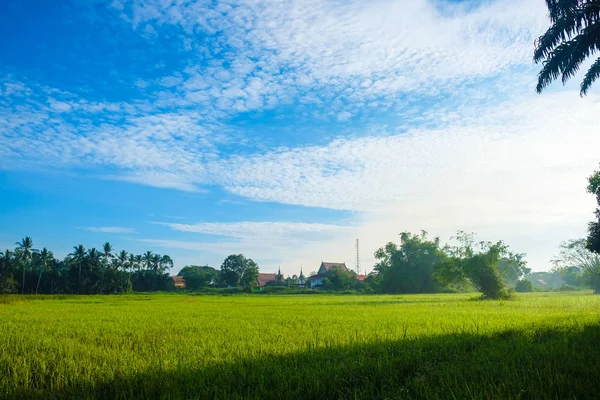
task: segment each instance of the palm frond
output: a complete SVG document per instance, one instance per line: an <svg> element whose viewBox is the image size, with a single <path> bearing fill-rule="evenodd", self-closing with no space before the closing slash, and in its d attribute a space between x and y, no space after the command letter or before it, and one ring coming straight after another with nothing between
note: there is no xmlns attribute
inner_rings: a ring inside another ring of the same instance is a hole
<svg viewBox="0 0 600 400"><path fill-rule="evenodd" d="M550 53L546 61L545 61L542 69L538 75L538 83L536 87L537 92L541 93L545 87L547 87L552 81L556 80L569 63L571 59L571 54L573 45L572 42L565 42L557 47L554 51Z"/></svg>
<svg viewBox="0 0 600 400"><path fill-rule="evenodd" d="M581 0L546 0L547 7L549 11L549 15L552 23L554 23L562 18L566 16L572 15L575 10L579 7Z"/></svg>
<svg viewBox="0 0 600 400"><path fill-rule="evenodd" d="M592 65L587 72L582 82L580 90L580 95L586 95L593 82L600 77L600 58L598 58Z"/></svg>
<svg viewBox="0 0 600 400"><path fill-rule="evenodd" d="M583 62L596 51L600 48L600 23L595 23L582 30L580 34L571 41L571 52L569 56L569 61L562 71L562 79L563 85L570 78L574 76Z"/></svg>

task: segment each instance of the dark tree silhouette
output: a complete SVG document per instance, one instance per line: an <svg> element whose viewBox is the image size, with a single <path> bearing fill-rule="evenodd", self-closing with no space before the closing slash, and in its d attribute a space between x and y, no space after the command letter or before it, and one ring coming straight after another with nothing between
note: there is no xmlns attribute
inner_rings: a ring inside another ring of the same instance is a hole
<svg viewBox="0 0 600 400"><path fill-rule="evenodd" d="M26 265L28 267L33 255L38 250L32 249L33 243L31 237L27 236L20 241L15 243L17 245L17 249L20 253L20 258L23 264L23 270L22 285L21 289L23 295L24 292L25 284L25 275Z"/></svg>
<svg viewBox="0 0 600 400"><path fill-rule="evenodd" d="M543 64L542 70L539 72L536 90L539 94L553 81L561 75L563 84L575 75L585 60L600 49L600 0L546 0L551 24L546 33L538 38L535 43L534 62ZM580 91L581 96L586 95L591 85L600 75L600 58L597 58L587 72L581 84Z"/></svg>

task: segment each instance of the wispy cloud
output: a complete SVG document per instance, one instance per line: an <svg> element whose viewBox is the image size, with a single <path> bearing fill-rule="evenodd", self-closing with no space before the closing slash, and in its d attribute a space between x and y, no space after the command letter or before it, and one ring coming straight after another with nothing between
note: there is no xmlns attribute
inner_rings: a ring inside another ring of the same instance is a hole
<svg viewBox="0 0 600 400"><path fill-rule="evenodd" d="M198 240L142 239L149 244L202 251L267 253L296 263L343 254L352 259L353 239L362 237L368 258L377 246L403 230L424 228L443 235L456 228L479 230L527 244L544 237L548 242L567 232L580 235L574 226L584 226L592 202L584 195L584 179L597 164L600 99L594 94L582 100L570 89L537 97L533 93L536 71L531 64L532 43L547 25L544 1L480 1L476 2L292 0L284 2L253 0L220 0L211 2L146 0L113 1L113 12L128 31L139 34L151 46L158 46L165 33L178 45L179 66L167 68L160 61L151 74L122 77L137 93L119 101L107 101L84 91L73 93L10 73L0 79L0 168L78 169L99 177L196 193L211 184L248 200L357 211L356 218L336 225L290 222L255 222L166 224L180 233L214 235L222 239L204 242ZM253 122L263 117L279 143L273 146ZM102 227L87 229L107 233L131 233L130 228ZM540 260L549 252L543 245L537 253Z"/></svg>
<svg viewBox="0 0 600 400"><path fill-rule="evenodd" d="M136 233L135 229L127 227L110 226L107 226L103 227L88 227L82 228L88 231L94 232L105 233L116 233L131 234Z"/></svg>

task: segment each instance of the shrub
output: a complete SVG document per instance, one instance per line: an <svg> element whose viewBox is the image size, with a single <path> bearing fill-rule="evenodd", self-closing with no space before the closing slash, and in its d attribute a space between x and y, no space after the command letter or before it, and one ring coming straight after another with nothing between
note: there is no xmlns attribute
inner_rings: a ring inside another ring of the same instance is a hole
<svg viewBox="0 0 600 400"><path fill-rule="evenodd" d="M516 283L515 291L520 292L533 292L533 287L532 283L528 280L521 280Z"/></svg>

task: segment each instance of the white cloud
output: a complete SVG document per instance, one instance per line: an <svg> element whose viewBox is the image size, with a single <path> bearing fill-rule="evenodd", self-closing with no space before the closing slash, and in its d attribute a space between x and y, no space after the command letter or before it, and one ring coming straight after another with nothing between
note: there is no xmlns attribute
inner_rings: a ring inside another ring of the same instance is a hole
<svg viewBox="0 0 600 400"><path fill-rule="evenodd" d="M107 226L105 227L85 227L84 229L92 232L109 233L119 233L130 234L135 233L135 229L126 227L111 226Z"/></svg>
<svg viewBox="0 0 600 400"><path fill-rule="evenodd" d="M545 6L542 0L528 1L479 2L477 6L424 0L408 1L377 0L373 1L294 0L286 2L247 0L224 0L211 5L200 2L179 2L166 4L160 0L127 2L127 19L136 27L142 24L170 24L182 29L183 42L203 34L206 51L216 51L232 67L189 67L182 86L188 93L194 89L194 97L208 99L225 112L268 108L290 101L290 96L314 102L328 100L330 107L338 108L337 116L355 107L358 101L380 108L388 108L395 103L399 93L419 93L433 95L469 84L488 77L500 76L514 66L531 66L532 41L541 33L547 23ZM232 51L221 52L225 45Z"/></svg>
<svg viewBox="0 0 600 400"><path fill-rule="evenodd" d="M72 106L68 103L54 100L55 99L50 99L50 106L54 111L63 112L68 112L72 110Z"/></svg>
<svg viewBox="0 0 600 400"><path fill-rule="evenodd" d="M355 237L362 238L367 265L375 248L401 231L425 229L446 237L457 229L476 230L486 239L505 239L519 251L529 252L537 267L545 269L550 247L569 237L582 235L594 201L584 193L585 178L597 164L599 99L594 94L582 100L572 91L533 96L535 73L530 63L534 40L547 26L543 1L483 1L479 6L433 1L369 1L297 0L284 1L232 0L206 2L114 1L123 18L151 41L160 35L161 25L170 24L181 31L183 51L189 51L189 66L162 78L146 80L136 77L132 82L146 97L118 103L92 102L75 95L8 77L1 81L0 122L0 168L29 165L110 170L110 178L185 191L199 191L206 184L221 186L231 193L252 200L357 211L356 218L342 225L259 222L168 225L182 232L227 236L226 242L208 242L147 239L157 245L220 253L242 251L284 260L292 264L315 264L320 258L351 261ZM319 145L296 145L285 148L248 149L233 156L223 153L221 146L243 147L247 140L229 124L230 118L247 111L273 109L289 105L295 117L314 123L356 120L362 130L351 138L336 127L327 126L328 140L319 140ZM359 122L372 115L383 118L375 123Z"/></svg>
<svg viewBox="0 0 600 400"><path fill-rule="evenodd" d="M222 223L200 223L192 224L170 223L158 223L168 226L172 229L178 231L223 236L239 239L250 242L261 242L266 239L271 240L276 239L278 243L290 244L294 241L316 241L337 235L352 229L351 227L331 224L287 222L249 222Z"/></svg>

